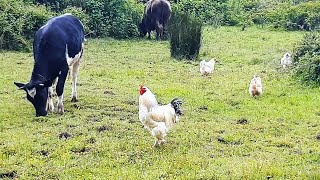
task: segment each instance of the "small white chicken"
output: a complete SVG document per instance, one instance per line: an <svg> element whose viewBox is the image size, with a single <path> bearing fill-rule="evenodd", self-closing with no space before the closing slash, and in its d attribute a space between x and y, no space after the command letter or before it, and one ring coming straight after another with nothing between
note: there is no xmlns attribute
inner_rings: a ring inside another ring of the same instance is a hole
<svg viewBox="0 0 320 180"><path fill-rule="evenodd" d="M207 75L211 74L214 70L216 61L215 59L211 59L211 60L207 62L204 60L203 59L200 63L200 73L203 75Z"/></svg>
<svg viewBox="0 0 320 180"><path fill-rule="evenodd" d="M184 102L178 98L174 98L169 104L165 105L158 105L157 101L154 94L144 85L140 85L139 108L139 118L145 128L149 130L152 136L156 139L154 143L153 147L163 144L168 131L175 123L179 121L179 117L183 114L180 107Z"/></svg>
<svg viewBox="0 0 320 180"><path fill-rule="evenodd" d="M262 94L262 81L260 77L255 75L254 74L253 78L250 83L249 88L249 92L250 96L254 97L259 96L263 95Z"/></svg>
<svg viewBox="0 0 320 180"><path fill-rule="evenodd" d="M288 52L286 53L285 53L281 60L281 62L280 62L284 69L289 66L292 65L292 61L291 56Z"/></svg>

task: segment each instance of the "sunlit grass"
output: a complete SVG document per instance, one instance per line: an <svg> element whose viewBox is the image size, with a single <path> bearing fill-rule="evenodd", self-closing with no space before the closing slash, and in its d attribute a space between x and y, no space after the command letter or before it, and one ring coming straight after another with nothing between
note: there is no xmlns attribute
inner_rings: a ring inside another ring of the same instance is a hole
<svg viewBox="0 0 320 180"><path fill-rule="evenodd" d="M170 58L169 43L145 40L89 39L85 48L85 58L80 70L78 91L79 95L79 102L71 104L71 80L67 82L65 88L65 107L66 111L65 115L51 114L46 117L36 118L32 105L24 98L25 94L14 86L13 81L28 82L32 70L33 58L32 53L2 52L0 58L0 138L0 174L14 171L22 179L118 179L201 179L264 179L268 178L283 179L320 179L320 141L315 138L319 134L320 102L319 89L302 86L292 79L290 73L280 70L279 60L286 51L292 52L295 43L302 38L303 33L299 32L270 31L252 28L240 32L240 28L226 27L215 29L206 27L204 33L200 59L217 58L216 70L210 77L204 77L199 74L198 62L177 61ZM169 133L167 138L168 142L162 148L152 148L153 139L147 131L143 129L138 119L138 85L145 80L146 84L157 96L158 101L165 104L175 97L180 97L186 102L183 106L185 114ZM249 96L248 84L254 74L261 75L265 92L261 97L254 99ZM61 133L68 133L72 137L60 138ZM247 123L237 123L241 119L246 119Z"/></svg>

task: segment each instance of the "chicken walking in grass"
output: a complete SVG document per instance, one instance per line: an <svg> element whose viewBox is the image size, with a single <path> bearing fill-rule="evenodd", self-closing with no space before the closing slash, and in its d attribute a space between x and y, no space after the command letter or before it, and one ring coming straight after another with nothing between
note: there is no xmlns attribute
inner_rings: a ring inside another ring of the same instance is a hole
<svg viewBox="0 0 320 180"><path fill-rule="evenodd" d="M292 65L292 61L291 56L288 52L286 53L285 53L280 62L283 67L283 69L284 69Z"/></svg>
<svg viewBox="0 0 320 180"><path fill-rule="evenodd" d="M200 63L200 73L203 75L208 75L212 73L213 73L215 67L215 63L216 63L215 59L211 59L211 60L207 62L204 60L203 59Z"/></svg>
<svg viewBox="0 0 320 180"><path fill-rule="evenodd" d="M158 146L166 142L165 138L169 130L175 123L179 121L179 117L183 114L180 107L184 102L178 98L174 98L169 104L165 105L158 105L157 101L154 94L144 85L140 85L139 108L139 118L145 128L149 130L152 136L156 139L154 143L153 147Z"/></svg>
<svg viewBox="0 0 320 180"><path fill-rule="evenodd" d="M249 88L249 92L250 96L255 97L261 96L262 94L262 81L260 77L255 75L254 74L253 78L250 83Z"/></svg>

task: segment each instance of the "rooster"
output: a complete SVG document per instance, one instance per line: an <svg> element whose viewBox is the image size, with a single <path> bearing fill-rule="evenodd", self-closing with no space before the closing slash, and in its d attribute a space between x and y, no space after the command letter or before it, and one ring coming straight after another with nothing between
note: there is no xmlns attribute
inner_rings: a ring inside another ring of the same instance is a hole
<svg viewBox="0 0 320 180"><path fill-rule="evenodd" d="M255 75L254 74L253 78L250 83L249 88L249 94L253 97L259 96L262 95L262 82L260 77Z"/></svg>
<svg viewBox="0 0 320 180"><path fill-rule="evenodd" d="M183 113L180 107L184 102L178 98L174 98L169 104L165 105L160 105L159 106L154 94L144 85L140 85L139 108L139 118L142 123L146 129L150 131L151 135L156 138L153 147L160 145L165 143L165 138L169 130L175 123L179 121L179 118Z"/></svg>
<svg viewBox="0 0 320 180"><path fill-rule="evenodd" d="M211 59L211 60L207 62L204 60L203 59L200 63L200 72L202 75L206 75L210 74L214 71L214 67L216 62L215 59Z"/></svg>

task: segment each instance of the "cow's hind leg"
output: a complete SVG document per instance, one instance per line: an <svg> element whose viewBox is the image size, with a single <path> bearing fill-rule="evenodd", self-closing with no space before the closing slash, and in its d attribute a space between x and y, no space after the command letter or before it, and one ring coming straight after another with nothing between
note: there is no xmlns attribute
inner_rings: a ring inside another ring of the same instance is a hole
<svg viewBox="0 0 320 180"><path fill-rule="evenodd" d="M157 33L156 38L157 40L161 40L163 33L163 28L162 24L158 21L156 23L156 35Z"/></svg>
<svg viewBox="0 0 320 180"><path fill-rule="evenodd" d="M57 96L58 96L57 109L58 113L62 114L64 113L63 96L65 82L68 72L68 70L65 70L61 71L60 75L59 75L57 84L56 88Z"/></svg>
<svg viewBox="0 0 320 180"><path fill-rule="evenodd" d="M78 74L81 61L81 58L79 59L73 64L72 71L72 97L71 102L76 102L78 101L77 96L77 86L76 88L77 84Z"/></svg>

